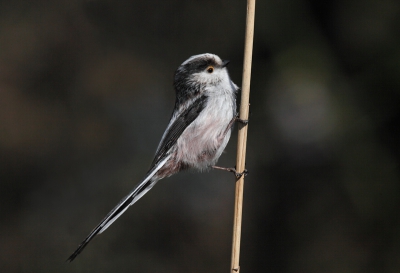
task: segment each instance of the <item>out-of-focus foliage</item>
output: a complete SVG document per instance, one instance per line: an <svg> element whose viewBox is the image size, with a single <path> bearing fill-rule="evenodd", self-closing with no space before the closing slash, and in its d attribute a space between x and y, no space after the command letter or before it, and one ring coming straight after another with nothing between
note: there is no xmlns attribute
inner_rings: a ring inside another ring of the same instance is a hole
<svg viewBox="0 0 400 273"><path fill-rule="evenodd" d="M234 191L233 176L215 171L202 174L188 172L163 180L103 234L94 240L72 264L63 263L85 236L102 218L145 174L172 110L174 99L172 76L179 64L193 54L212 52L232 61L229 67L232 78L240 86L246 1L182 1L172 0L124 1L96 0L74 1L17 1L0 1L0 267L2 272L225 272L229 271ZM305 1L273 1L257 1L247 165L250 175L246 177L241 266L243 272L400 272L400 144L400 2L395 0ZM235 133L219 165L233 166L235 161Z"/></svg>

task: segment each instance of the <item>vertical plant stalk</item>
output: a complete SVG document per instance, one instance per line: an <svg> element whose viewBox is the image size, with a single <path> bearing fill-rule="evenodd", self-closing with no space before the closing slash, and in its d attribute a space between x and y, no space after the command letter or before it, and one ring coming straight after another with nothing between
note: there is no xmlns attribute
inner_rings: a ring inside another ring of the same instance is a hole
<svg viewBox="0 0 400 273"><path fill-rule="evenodd" d="M254 25L255 11L255 0L247 0L247 6L246 27L245 36L244 61L242 79L242 88L239 118L243 120L248 120L249 112L250 81L251 77L252 52L253 48ZM235 203L234 214L233 237L231 263L231 272L236 273L240 271L239 261L242 219L243 194L244 182L244 174L236 181L235 190ZM241 174L245 169L245 158L246 152L247 132L248 126L239 123L237 152L236 171Z"/></svg>

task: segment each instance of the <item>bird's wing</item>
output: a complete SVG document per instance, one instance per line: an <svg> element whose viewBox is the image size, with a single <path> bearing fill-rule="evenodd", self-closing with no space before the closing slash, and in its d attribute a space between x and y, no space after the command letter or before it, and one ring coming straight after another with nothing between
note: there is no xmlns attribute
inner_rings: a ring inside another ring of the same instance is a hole
<svg viewBox="0 0 400 273"><path fill-rule="evenodd" d="M200 113L204 108L207 102L207 96L203 95L193 101L189 107L179 115L176 118L168 127L165 132L159 145L157 150L153 161L151 166L153 167L168 153L170 149L177 141L177 140L188 126L198 117Z"/></svg>
<svg viewBox="0 0 400 273"><path fill-rule="evenodd" d="M134 203L144 195L148 191L152 188L157 181L152 180L152 178L157 171L162 168L171 156L170 150L176 142L179 137L183 132L198 116L205 106L207 97L203 96L194 101L190 106L177 117L167 129L161 141L150 169L143 181L136 185L133 191L132 191L118 203L118 205L111 210L107 215L90 233L71 256L66 260L71 262L79 255L86 246L96 235L101 233L105 230Z"/></svg>

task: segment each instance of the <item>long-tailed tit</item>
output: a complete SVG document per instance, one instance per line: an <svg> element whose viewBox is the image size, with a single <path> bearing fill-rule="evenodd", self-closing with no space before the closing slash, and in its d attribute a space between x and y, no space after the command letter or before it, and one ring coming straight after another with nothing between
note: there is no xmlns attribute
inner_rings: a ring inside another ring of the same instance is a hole
<svg viewBox="0 0 400 273"><path fill-rule="evenodd" d="M204 170L214 166L227 144L231 134L231 130L236 118L236 93L239 88L231 81L226 67L229 62L222 60L216 55L207 53L193 56L181 64L176 71L174 77L174 86L176 93L176 103L169 124L163 135L150 168L145 177L127 196L123 198L93 230L67 260L73 261L77 256L96 235L101 233L105 230L132 205L146 193L161 179L172 175L182 170L191 169Z"/></svg>

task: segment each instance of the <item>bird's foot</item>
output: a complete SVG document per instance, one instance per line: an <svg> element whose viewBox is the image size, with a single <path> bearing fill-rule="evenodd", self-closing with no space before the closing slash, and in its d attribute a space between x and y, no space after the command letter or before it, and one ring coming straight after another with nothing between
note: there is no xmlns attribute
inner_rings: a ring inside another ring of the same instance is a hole
<svg viewBox="0 0 400 273"><path fill-rule="evenodd" d="M230 172L234 173L236 178L238 179L242 177L243 175L245 176L249 173L247 169L244 169L244 171L240 173L239 174L236 170L236 168L231 168L216 166L212 166L212 168L216 169Z"/></svg>
<svg viewBox="0 0 400 273"><path fill-rule="evenodd" d="M241 119L240 120L239 115L237 115L235 119L235 121L240 123L244 125L247 125L249 122L248 118L247 120Z"/></svg>

